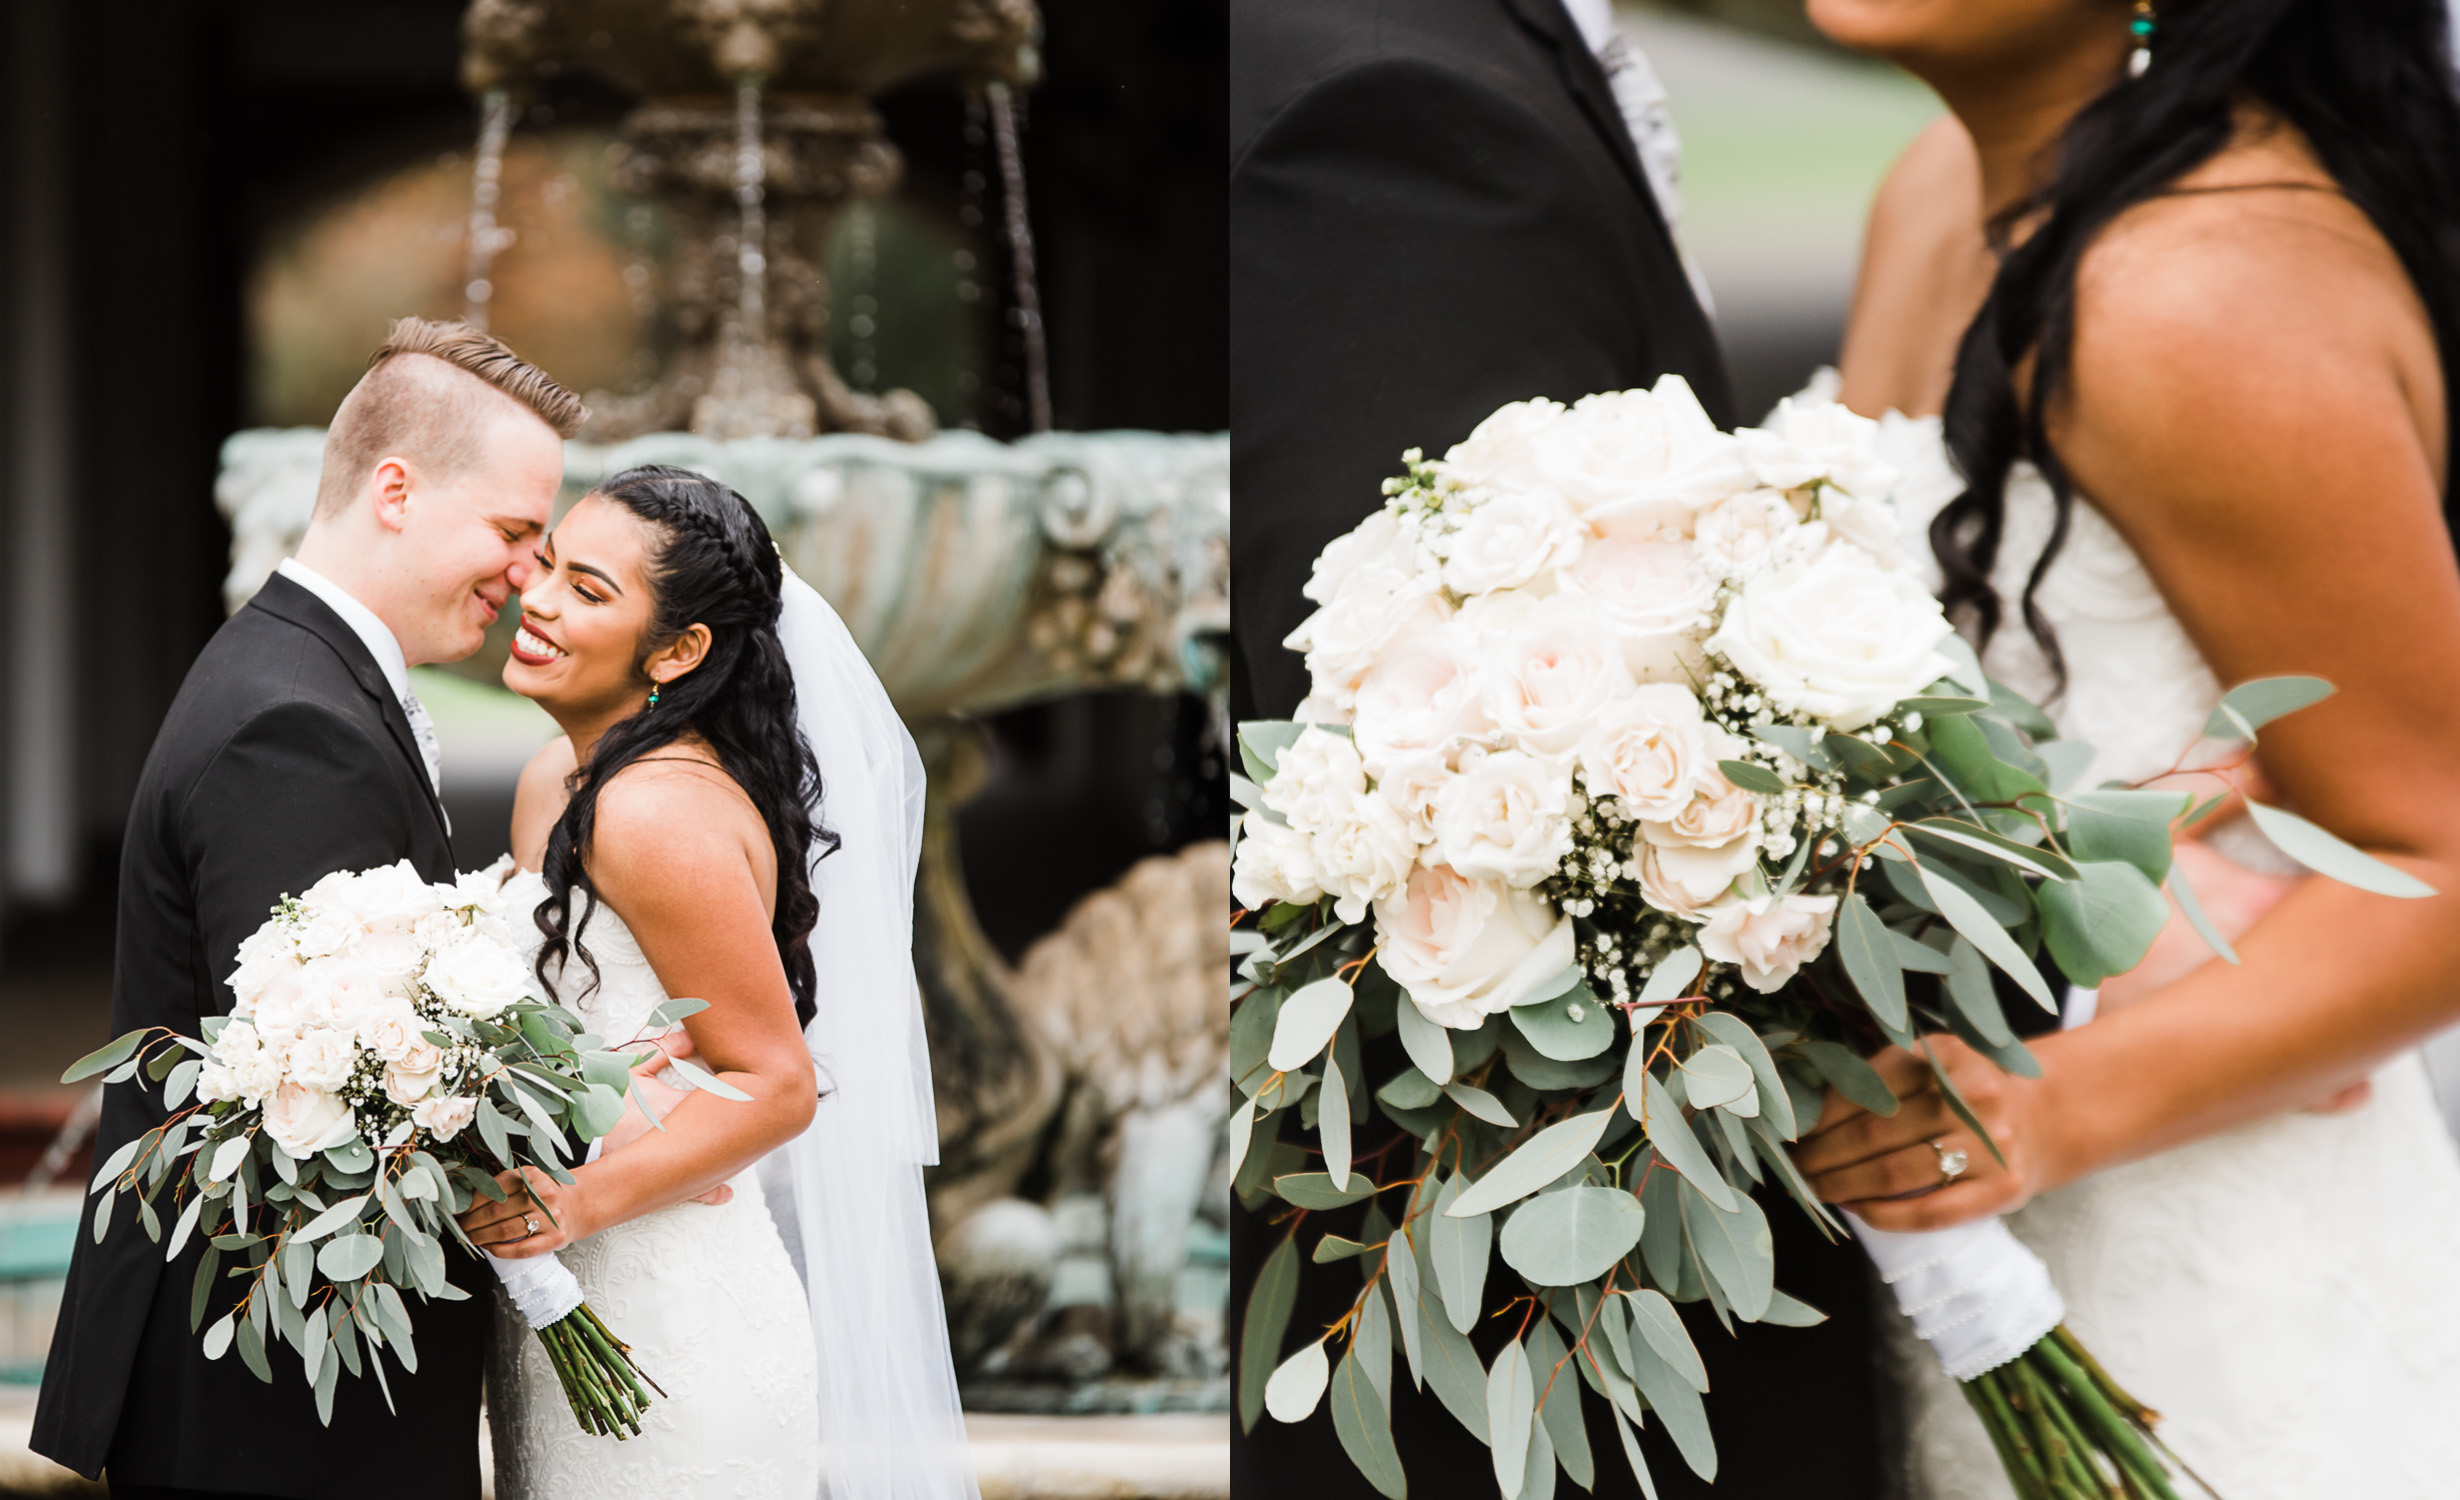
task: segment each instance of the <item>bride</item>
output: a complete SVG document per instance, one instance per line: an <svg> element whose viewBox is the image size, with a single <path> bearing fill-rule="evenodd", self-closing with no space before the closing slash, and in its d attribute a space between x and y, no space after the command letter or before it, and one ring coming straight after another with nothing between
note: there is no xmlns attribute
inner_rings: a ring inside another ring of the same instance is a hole
<svg viewBox="0 0 2460 1500"><path fill-rule="evenodd" d="M764 525L741 496L702 475L656 464L621 472L578 503L544 543L504 681L543 706L566 732L524 771L513 814L516 897L535 906L538 975L610 1045L654 1043L621 1123L567 1185L504 1174L505 1203L478 1202L461 1220L472 1240L506 1261L557 1252L664 1393L645 1413L643 1436L621 1443L580 1430L545 1353L508 1302L501 1306L488 1387L499 1495L511 1500L593 1500L606 1495L820 1497L848 1500L970 1500L973 1492L924 1214L920 1167L936 1157L928 1068L911 959L911 894L924 791L920 761L877 680L828 604L785 569ZM692 1056L738 1097L664 1087L652 1070ZM649 1030L650 1014L673 994L707 1001L670 1037Z"/></svg>
<svg viewBox="0 0 2460 1500"><path fill-rule="evenodd" d="M1937 1044L2007 1159L1999 1166L1901 1054L1880 1061L1905 1101L1887 1120L1833 1099L1797 1160L1823 1196L1885 1229L1931 1229L1998 1212L2048 1260L2081 1337L2148 1403L2183 1458L2227 1497L2449 1494L2460 1449L2460 1174L2413 1047L2460 1013L2460 579L2447 520L2460 308L2460 126L2441 4L2422 0L1844 0L1811 0L1811 18L1840 43L1895 60L1932 84L1954 113L1913 145L1879 195L1843 363L1841 399L1885 422L1899 461L1938 480L1900 506L1910 552L1937 558L1943 596L1982 640L1990 673L2047 704L2062 733L2100 748L2092 780L2157 776L2194 740L2222 684L2280 672L2326 677L2340 693L2265 730L2260 773L2305 815L2414 872L2444 895L2404 902L2288 875L2242 819L2180 854L2195 885L2233 913L2240 966L2185 957L2168 937L2142 971L2070 1006L2069 1030L2035 1043L2040 1079L2007 1078L1949 1038ZM1957 1500L2009 1492L1980 1424L1901 1326L1909 1491ZM2129 56L2149 32L2149 68L2131 77Z"/></svg>

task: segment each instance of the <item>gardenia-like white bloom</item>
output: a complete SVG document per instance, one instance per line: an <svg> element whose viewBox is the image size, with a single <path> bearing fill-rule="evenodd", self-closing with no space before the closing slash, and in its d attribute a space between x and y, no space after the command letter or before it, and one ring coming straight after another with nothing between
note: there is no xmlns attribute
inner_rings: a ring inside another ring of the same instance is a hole
<svg viewBox="0 0 2460 1500"><path fill-rule="evenodd" d="M338 1095L304 1086L296 1081L285 1081L264 1104L265 1129L282 1151L296 1160L306 1160L321 1151L344 1143L356 1137L357 1125L354 1112Z"/></svg>
<svg viewBox="0 0 2460 1500"><path fill-rule="evenodd" d="M1673 819L1692 803L1699 773L1707 764L1704 717L1697 699L1687 688L1671 683L1643 684L1613 702L1584 736L1578 753L1590 795L1616 798L1635 818Z"/></svg>
<svg viewBox="0 0 2460 1500"><path fill-rule="evenodd" d="M1736 435L1758 481L1777 490L1793 490L1820 480L1866 499L1884 499L1898 480L1897 470L1877 456L1878 423L1832 400L1798 402L1790 397L1781 401L1764 428L1742 428Z"/></svg>
<svg viewBox="0 0 2460 1500"><path fill-rule="evenodd" d="M1554 494L1542 491L1494 493L1473 509L1452 536L1442 575L1444 585L1457 594L1467 595L1520 586L1571 560L1580 550L1581 538L1571 510Z"/></svg>
<svg viewBox="0 0 2460 1500"><path fill-rule="evenodd" d="M1387 800L1363 790L1354 796L1348 814L1315 834L1311 842L1317 880L1336 900L1335 912L1343 923L1363 921L1369 904L1399 892L1419 852L1419 841L1413 834L1407 818Z"/></svg>
<svg viewBox="0 0 2460 1500"><path fill-rule="evenodd" d="M1701 514L1695 538L1696 554L1702 568L1718 577L1741 578L1764 561L1777 558L1798 547L1806 549L1824 534L1806 526L1782 492L1759 487L1730 497Z"/></svg>
<svg viewBox="0 0 2460 1500"><path fill-rule="evenodd" d="M1555 871L1572 844L1569 770L1508 749L1476 760L1442 790L1435 807L1434 830L1443 860L1467 878L1500 880L1518 889L1533 886Z"/></svg>
<svg viewBox="0 0 2460 1500"><path fill-rule="evenodd" d="M1363 677L1387 644L1408 634L1434 629L1450 614L1440 594L1440 576L1432 570L1406 573L1385 570L1379 563L1368 577L1354 576L1340 595L1304 620L1283 643L1305 654L1315 696L1338 707L1348 707Z"/></svg>
<svg viewBox="0 0 2460 1500"><path fill-rule="evenodd" d="M1600 609L1566 597L1539 604L1511 633L1495 644L1483 671L1482 695L1487 717L1518 749L1549 758L1567 759L1607 705L1630 687L1632 679L1610 619Z"/></svg>
<svg viewBox="0 0 2460 1500"><path fill-rule="evenodd" d="M1734 438L1718 430L1681 376L1667 375L1654 388L1589 395L1532 439L1536 467L1545 480L1599 530L1634 535L1663 531L1688 533L1691 513L1748 482Z"/></svg>
<svg viewBox="0 0 2460 1500"><path fill-rule="evenodd" d="M1454 779L1456 773L1441 757L1429 755L1387 765L1377 779L1375 794L1390 803L1403 817L1416 844L1430 843L1434 840L1433 823L1435 809L1444 788Z"/></svg>
<svg viewBox="0 0 2460 1500"><path fill-rule="evenodd" d="M278 1087L283 1077L283 1052L267 1046L256 1027L236 1019L225 1024L211 1048L216 1061L229 1070L233 1095L254 1106Z"/></svg>
<svg viewBox="0 0 2460 1500"><path fill-rule="evenodd" d="M1287 818L1293 827L1307 833L1335 826L1348 812L1353 799L1367 789L1366 773L1358 749L1349 737L1310 725L1278 753L1274 774L1261 791L1265 805Z"/></svg>
<svg viewBox="0 0 2460 1500"><path fill-rule="evenodd" d="M1458 624L1448 624L1438 630L1394 641L1381 655L1359 686L1351 724L1356 751L1369 775L1381 776L1386 768L1398 763L1446 753L1457 736L1481 734L1488 726L1480 700L1474 643Z"/></svg>
<svg viewBox="0 0 2460 1500"><path fill-rule="evenodd" d="M244 939L237 950L235 970L226 980L235 995L234 1013L245 1014L252 1008L257 997L276 975L295 966L294 949L282 924L268 922Z"/></svg>
<svg viewBox="0 0 2460 1500"><path fill-rule="evenodd" d="M290 1044L286 1056L286 1075L291 1081L317 1091L338 1091L348 1081L356 1066L356 1051L350 1035L318 1027L305 1032Z"/></svg>
<svg viewBox="0 0 2460 1500"><path fill-rule="evenodd" d="M1556 401L1541 398L1507 404L1482 421L1467 439L1447 450L1442 467L1448 475L1464 485L1500 491L1529 491L1546 483L1537 461L1535 440L1563 417L1567 409Z"/></svg>
<svg viewBox="0 0 2460 1500"><path fill-rule="evenodd" d="M488 1020L524 997L529 987L529 975L514 950L473 930L465 929L439 943L422 975L426 984L448 1006L460 1014Z"/></svg>
<svg viewBox="0 0 2460 1500"><path fill-rule="evenodd" d="M1631 540L1617 537L1592 543L1558 578L1564 594L1588 600L1612 625L1630 676L1640 681L1683 682L1693 678L1699 659L1698 637L1715 602L1716 582L1698 565L1692 543L1680 540Z"/></svg>
<svg viewBox="0 0 2460 1500"><path fill-rule="evenodd" d="M1502 1012L1571 965L1576 955L1573 925L1533 895L1492 882L1472 880L1446 865L1417 867L1401 895L1375 904L1380 962L1430 1021L1453 1029L1475 1030L1487 1016Z"/></svg>
<svg viewBox="0 0 2460 1500"><path fill-rule="evenodd" d="M1754 574L1729 604L1722 625L1708 643L1784 712L1805 712L1843 730L1864 726L1946 674L1952 665L1936 648L1951 630L1938 603L1907 571L1885 571L1859 549L1831 544L1808 560L1787 563Z"/></svg>
<svg viewBox="0 0 2460 1500"><path fill-rule="evenodd" d="M412 1123L439 1141L449 1141L474 1118L477 1101L473 1097L456 1096L421 1100L412 1107Z"/></svg>
<svg viewBox="0 0 2460 1500"><path fill-rule="evenodd" d="M1713 914L1698 936L1700 949L1711 960L1737 966L1747 986L1760 993L1771 993L1793 978L1801 965L1819 956L1829 942L1837 901L1835 896L1792 894L1780 897L1764 893L1728 904Z"/></svg>
<svg viewBox="0 0 2460 1500"><path fill-rule="evenodd" d="M345 951L363 930L349 915L339 910L309 908L304 911L302 920L289 927L288 934L298 956L306 961Z"/></svg>
<svg viewBox="0 0 2460 1500"><path fill-rule="evenodd" d="M1315 869L1311 839L1306 834L1252 812L1241 821L1242 833L1233 859L1233 898L1250 910L1278 901L1296 904L1312 903L1324 894Z"/></svg>

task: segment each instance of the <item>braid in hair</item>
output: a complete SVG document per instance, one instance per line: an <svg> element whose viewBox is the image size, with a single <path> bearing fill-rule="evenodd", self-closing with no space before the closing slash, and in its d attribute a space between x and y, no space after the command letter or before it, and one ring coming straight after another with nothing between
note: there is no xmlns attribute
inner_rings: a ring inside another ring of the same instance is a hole
<svg viewBox="0 0 2460 1500"><path fill-rule="evenodd" d="M571 799L550 833L542 869L549 893L533 916L544 939L536 965L542 983L576 954L597 982L597 965L580 938L600 899L586 866L599 795L616 773L691 732L700 736L759 811L777 857L777 889L772 931L803 1026L815 1015L814 966L807 943L818 913L808 867L815 841L832 852L839 840L812 819L821 792L817 764L799 727L793 680L779 633L783 564L761 518L739 494L698 473L666 465L644 465L617 474L594 492L647 522L657 540L647 564L653 618L639 645L640 663L698 622L712 633L710 650L698 667L660 686L656 710L634 714L608 730L570 780Z"/></svg>

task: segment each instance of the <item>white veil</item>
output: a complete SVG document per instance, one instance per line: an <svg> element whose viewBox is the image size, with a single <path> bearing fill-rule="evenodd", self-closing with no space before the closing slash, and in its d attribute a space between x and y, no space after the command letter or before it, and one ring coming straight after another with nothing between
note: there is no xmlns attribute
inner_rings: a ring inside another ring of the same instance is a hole
<svg viewBox="0 0 2460 1500"><path fill-rule="evenodd" d="M926 1210L922 1169L939 1158L933 1092L912 948L912 901L924 821L925 773L915 746L877 676L830 603L788 569L779 629L796 687L799 722L817 757L823 791L817 821L841 841L833 854L819 844L811 871L819 915L809 943L817 974L817 1012L806 1033L824 1091L811 1127L761 1165L777 1219L806 1283L819 1364L819 1419L829 1500L979 1500L960 1411Z"/></svg>

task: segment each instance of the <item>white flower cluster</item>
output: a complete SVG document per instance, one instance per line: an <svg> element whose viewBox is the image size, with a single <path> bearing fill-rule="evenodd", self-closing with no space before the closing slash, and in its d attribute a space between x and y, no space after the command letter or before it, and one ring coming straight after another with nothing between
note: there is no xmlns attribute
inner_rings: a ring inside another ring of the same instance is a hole
<svg viewBox="0 0 2460 1500"><path fill-rule="evenodd" d="M1782 404L1766 428L1719 432L1678 376L1655 388L1504 406L1436 463L1413 454L1387 505L1320 555L1305 593L1320 606L1286 642L1306 655L1313 684L1235 856L1234 887L1243 905L1333 899L1341 921L1375 920L1381 961L1433 1021L1472 1029L1579 960L1616 1000L1671 945L1688 940L1765 992L1826 946L1834 898L1772 891L1771 870L1843 815L1839 786L1748 735L1771 724L1862 731L1948 672L1943 612L1902 563L1889 494L1898 476L1876 456L1877 425L1829 402ZM1718 767L1735 759L1767 767L1790 785L1780 794L1738 788Z"/></svg>
<svg viewBox="0 0 2460 1500"><path fill-rule="evenodd" d="M399 1146L418 1130L446 1142L471 1122L478 1105L475 1083L488 1058L476 1043L456 1041L448 1018L491 1019L530 994L533 984L500 908L503 867L461 876L455 885L428 884L406 860L360 873L335 872L283 906L239 947L238 967L228 978L236 1002L198 1076L199 1099L208 1104L234 1100L262 1114L264 1132L290 1157L301 1160L359 1138L374 1148Z"/></svg>

